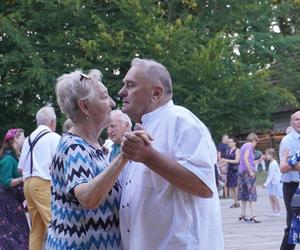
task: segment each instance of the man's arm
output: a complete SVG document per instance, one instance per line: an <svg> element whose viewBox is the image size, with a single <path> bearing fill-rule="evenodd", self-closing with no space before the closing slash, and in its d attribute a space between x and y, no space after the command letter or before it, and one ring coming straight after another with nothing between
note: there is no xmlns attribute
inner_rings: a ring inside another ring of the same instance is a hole
<svg viewBox="0 0 300 250"><path fill-rule="evenodd" d="M280 163L280 169L282 173L286 173L290 171L300 171L300 162L294 167L293 167L288 163L289 151L290 150L286 149L282 151Z"/></svg>
<svg viewBox="0 0 300 250"><path fill-rule="evenodd" d="M218 162L220 161L222 157L221 156L221 150L220 152L218 148L217 154L217 158Z"/></svg>
<svg viewBox="0 0 300 250"><path fill-rule="evenodd" d="M125 138L122 144L122 151L125 157L137 162L141 162L168 181L173 185L184 191L203 198L208 198L212 197L213 193L207 185L202 181L194 174L176 161L164 155L156 150L149 144L145 144L143 140L137 135L135 130L135 132L124 134Z"/></svg>

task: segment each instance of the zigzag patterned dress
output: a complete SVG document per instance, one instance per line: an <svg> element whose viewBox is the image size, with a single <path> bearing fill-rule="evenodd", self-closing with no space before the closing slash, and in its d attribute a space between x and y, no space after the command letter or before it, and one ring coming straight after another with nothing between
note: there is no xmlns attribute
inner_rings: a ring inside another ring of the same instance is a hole
<svg viewBox="0 0 300 250"><path fill-rule="evenodd" d="M49 226L45 249L58 250L70 249L74 250L107 249L120 249L121 239L119 228L119 211L121 192L120 186L118 180L99 208L93 210L89 209L84 209L79 203L74 194L74 187L79 184L86 183L90 181L107 167L107 161L102 151L93 147L76 135L69 133L65 133L62 137L59 144L58 149L53 161L51 171L52 183L51 202L52 220Z"/></svg>

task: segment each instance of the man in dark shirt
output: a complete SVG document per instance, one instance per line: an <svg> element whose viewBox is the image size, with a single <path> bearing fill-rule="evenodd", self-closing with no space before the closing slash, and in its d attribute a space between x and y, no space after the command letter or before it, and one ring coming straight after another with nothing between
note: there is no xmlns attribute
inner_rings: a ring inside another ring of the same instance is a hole
<svg viewBox="0 0 300 250"><path fill-rule="evenodd" d="M229 136L226 134L225 133L222 137L222 142L220 143L219 144L217 148L218 157L218 161L220 161L220 159L225 157L227 149L228 149L228 142Z"/></svg>

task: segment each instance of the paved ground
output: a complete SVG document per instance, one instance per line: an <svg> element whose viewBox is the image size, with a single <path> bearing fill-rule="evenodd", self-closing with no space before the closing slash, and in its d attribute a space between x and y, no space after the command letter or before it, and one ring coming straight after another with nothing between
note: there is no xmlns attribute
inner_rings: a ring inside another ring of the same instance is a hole
<svg viewBox="0 0 300 250"><path fill-rule="evenodd" d="M280 200L281 207L284 215L280 217L274 217L268 216L271 210L267 194L265 189L258 187L257 218L263 222L259 224L243 222L237 221L240 214L240 208L229 208L233 201L230 199L221 199L221 203L223 227L225 247L226 250L275 250L279 249L281 243L283 231L285 224L285 211L282 197ZM300 244L295 248L300 250Z"/></svg>

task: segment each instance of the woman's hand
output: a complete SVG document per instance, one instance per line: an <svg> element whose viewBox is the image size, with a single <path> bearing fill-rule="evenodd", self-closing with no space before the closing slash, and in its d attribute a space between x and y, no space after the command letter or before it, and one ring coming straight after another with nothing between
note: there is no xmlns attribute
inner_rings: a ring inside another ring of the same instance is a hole
<svg viewBox="0 0 300 250"><path fill-rule="evenodd" d="M255 177L255 173L252 169L250 172L249 170L249 174L253 179Z"/></svg>

